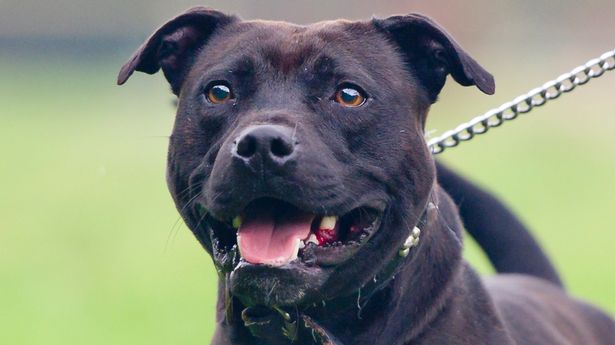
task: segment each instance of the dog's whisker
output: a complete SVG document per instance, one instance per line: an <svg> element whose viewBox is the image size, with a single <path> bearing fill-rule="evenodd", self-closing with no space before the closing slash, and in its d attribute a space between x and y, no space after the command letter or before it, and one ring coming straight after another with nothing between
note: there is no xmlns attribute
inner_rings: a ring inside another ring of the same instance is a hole
<svg viewBox="0 0 615 345"><path fill-rule="evenodd" d="M201 217L197 222L195 226L198 229L200 229L202 224L205 220L207 216L207 213L204 213Z"/></svg>
<svg viewBox="0 0 615 345"><path fill-rule="evenodd" d="M165 254L168 250L172 241L175 241L176 235L179 231L181 228L181 224L183 224L183 222L181 222L182 218L183 217L179 216L174 223L169 232L167 235L167 240L166 238L165 246L163 251Z"/></svg>
<svg viewBox="0 0 615 345"><path fill-rule="evenodd" d="M362 309L363 308L361 304L361 296L362 288L359 288L358 291L356 303L357 311L357 317L360 321L362 319L361 315ZM363 302L366 304L367 302L368 301ZM369 300L369 299L370 298L366 299Z"/></svg>
<svg viewBox="0 0 615 345"><path fill-rule="evenodd" d="M225 193L223 192L219 192L215 194L212 194L214 195L210 198L210 202L213 204L215 204L218 198L222 196Z"/></svg>
<svg viewBox="0 0 615 345"><path fill-rule="evenodd" d="M172 239L174 240L175 239L177 234L183 223L183 219L180 215L177 219L171 228L168 235L167 234L167 238L164 251L166 252ZM179 213L181 214L187 208L191 206L192 202L198 198L202 195L202 192L198 192L198 193L194 195L191 199L189 199L186 203L181 209Z"/></svg>
<svg viewBox="0 0 615 345"><path fill-rule="evenodd" d="M180 221L183 219L179 217L176 222L177 227L175 231L171 230L171 231L167 237L167 242L166 242L164 251L166 252L169 246L170 241L171 237L173 242L174 241L181 228L181 225L184 223ZM204 213L201 217L196 223L195 228L199 229L202 224L202 223L206 218L208 213ZM174 234L171 236L172 232ZM175 224L174 227L175 229Z"/></svg>
<svg viewBox="0 0 615 345"><path fill-rule="evenodd" d="M181 191L177 193L177 197L181 200L181 199L192 191L196 189L200 189L204 183L205 182L197 182L185 188Z"/></svg>

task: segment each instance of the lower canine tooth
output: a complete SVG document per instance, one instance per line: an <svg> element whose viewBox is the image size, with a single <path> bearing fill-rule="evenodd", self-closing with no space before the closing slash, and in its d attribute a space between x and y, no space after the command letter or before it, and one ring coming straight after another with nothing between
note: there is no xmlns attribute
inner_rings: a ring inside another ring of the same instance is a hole
<svg viewBox="0 0 615 345"><path fill-rule="evenodd" d="M322 229L334 229L336 225L337 221L337 217L335 216L325 216L327 217L323 217L320 223L319 228Z"/></svg>
<svg viewBox="0 0 615 345"><path fill-rule="evenodd" d="M293 253L290 258L281 262L281 264L285 264L297 259L299 250L300 250L302 242L301 240L297 240L295 244L295 249Z"/></svg>

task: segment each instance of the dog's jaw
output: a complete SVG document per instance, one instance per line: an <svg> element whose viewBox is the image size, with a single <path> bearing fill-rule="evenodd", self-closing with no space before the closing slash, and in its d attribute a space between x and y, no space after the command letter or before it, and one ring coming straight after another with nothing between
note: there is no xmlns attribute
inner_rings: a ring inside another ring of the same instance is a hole
<svg viewBox="0 0 615 345"><path fill-rule="evenodd" d="M387 339L399 339L399 344L404 343L401 339L410 339L421 333L429 323L434 321L442 310L441 306L455 293L451 288L459 278L462 271L461 260L461 226L456 214L448 212L455 208L446 197L438 196L431 199L437 206L426 211L422 227L420 244L412 248L407 256L403 257L397 251L392 261L397 260L395 269L385 275L375 275L374 278L349 294L338 295L298 307L285 308L296 322L298 315L306 315L339 339L340 344L363 344L360 339L377 339L377 336L398 335ZM246 273L245 277L264 277L262 283L271 285L272 281L266 278L269 271L262 267L252 265L240 266L238 273ZM246 304L238 309L228 322L237 321L236 327L243 327L240 314ZM224 279L223 284L226 290L233 291L232 279ZM403 245L403 241L396 246L400 249ZM441 283L434 286L433 279ZM218 304L225 305L223 298ZM413 320L409 324L403 320ZM224 320L224 314L218 314ZM434 194L441 194L437 189ZM317 279L323 276L313 276Z"/></svg>
<svg viewBox="0 0 615 345"><path fill-rule="evenodd" d="M291 231L291 234L272 234L259 228L249 229L250 223L246 227L245 221L235 230L216 221L200 222L199 227L209 234L209 240L212 244L212 256L220 274L228 276L232 291L248 305L258 304L272 306L296 306L317 303L326 295L322 290L322 286L335 270L360 255L361 249L369 244L373 237L378 240L384 209L380 211L370 211L362 208L338 219L341 224L335 224L334 229L340 237L336 242L326 242L327 238L321 238L321 225L329 226L325 217L315 217L312 229L298 230L300 237L293 237L292 229L274 229L270 231ZM293 253L285 253L283 260L295 255L299 256L281 263L277 262L280 248L249 248L253 243L242 243L242 241L253 241L257 242L278 240L275 236L282 237L282 241L297 241L294 248L292 243L268 244L270 246L288 246L284 250L297 250ZM323 243L307 243L304 248L299 248L302 242L301 237ZM364 228L357 227L351 220L360 220L365 223ZM225 244L221 243L221 239L216 234L225 235ZM261 234L245 234L250 231L261 231ZM259 262L266 259L274 260L274 262ZM271 256L271 250L275 255Z"/></svg>
<svg viewBox="0 0 615 345"><path fill-rule="evenodd" d="M418 200L416 207L412 202L416 199L401 199L391 207L387 207L382 203L371 203L372 210L376 210L374 228L357 243L339 246L318 246L311 244L302 249L300 258L284 265L271 265L251 263L241 257L236 242L227 243L227 247L222 247L218 237L214 235L214 229L208 226L207 213L197 215L190 224L197 223L196 233L203 242L211 245L212 254L221 276L226 283L228 290L246 306L257 305L299 307L306 307L339 297L360 289L373 280L378 280L378 286L383 283L383 277L377 278L386 264L399 255L399 251L427 205L430 188L416 189L416 192L426 196ZM219 230L226 235L235 234L232 219ZM433 177L427 168L424 175L427 180L421 186L433 184ZM335 276L353 276L353 280L337 280ZM361 216L369 214L368 210L359 208ZM182 207L185 213L191 207ZM200 212L207 212L202 207ZM210 222L218 222L214 218Z"/></svg>

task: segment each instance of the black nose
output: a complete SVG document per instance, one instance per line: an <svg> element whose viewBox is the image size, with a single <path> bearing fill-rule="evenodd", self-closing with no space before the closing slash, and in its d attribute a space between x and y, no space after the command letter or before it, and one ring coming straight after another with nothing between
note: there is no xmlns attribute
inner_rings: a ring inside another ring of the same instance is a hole
<svg viewBox="0 0 615 345"><path fill-rule="evenodd" d="M235 141L235 149L232 151L235 157L239 158L250 164L260 160L278 165L282 164L292 157L295 150L295 142L290 128L278 125L260 125L249 127L243 131Z"/></svg>

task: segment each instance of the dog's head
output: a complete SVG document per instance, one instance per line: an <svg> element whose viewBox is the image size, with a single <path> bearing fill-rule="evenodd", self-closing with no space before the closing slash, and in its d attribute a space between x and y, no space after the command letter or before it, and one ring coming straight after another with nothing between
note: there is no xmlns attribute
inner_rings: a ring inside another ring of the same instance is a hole
<svg viewBox="0 0 615 345"><path fill-rule="evenodd" d="M207 8L194 8L166 23L147 40L121 70L118 82L122 85L135 70L152 74L161 69L179 100L176 121L170 143L168 162L168 184L180 213L212 258L231 292L246 305L284 306L309 304L355 291L376 275L393 258L426 206L435 180L434 164L424 138L425 117L449 74L462 85L475 85L485 93L494 93L494 79L469 56L453 39L428 18L414 14L362 22L334 21L302 26L279 22L244 21Z"/></svg>

